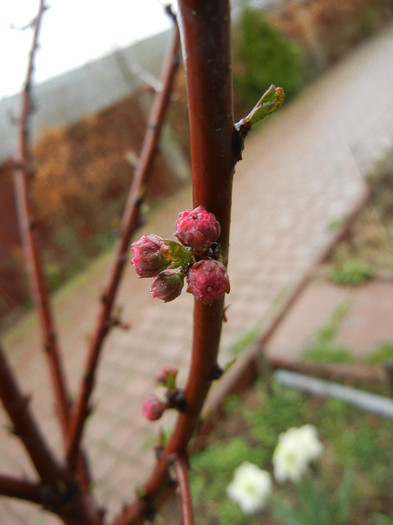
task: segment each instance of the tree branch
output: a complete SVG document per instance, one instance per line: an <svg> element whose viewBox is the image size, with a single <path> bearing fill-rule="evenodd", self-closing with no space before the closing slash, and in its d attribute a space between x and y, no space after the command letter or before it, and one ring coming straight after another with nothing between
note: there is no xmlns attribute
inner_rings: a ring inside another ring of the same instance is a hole
<svg viewBox="0 0 393 525"><path fill-rule="evenodd" d="M29 117L32 109L31 98L31 88L35 56L38 46L38 40L43 14L45 10L44 0L40 0L39 10L34 23L34 32L32 46L30 52L27 73L23 92L21 113L19 121L19 128L18 149L15 159L14 182L19 228L25 255L26 264L33 302L39 318L44 349L49 369L58 412L64 438L67 430L69 410L68 397L68 392L62 368L48 293L43 272L43 267L35 231L35 222L33 216L31 201L31 176L34 174L29 135Z"/></svg>
<svg viewBox="0 0 393 525"><path fill-rule="evenodd" d="M233 152L233 143L236 132L233 121L230 37L230 12L228 0L219 0L212 2L205 0L178 0L181 18L183 54L186 62L187 84L190 122L193 188L193 206L202 205L209 211L215 214L221 226L220 245L226 265L228 254L232 183L234 167L239 156ZM212 382L216 375L218 350L224 313L224 299L205 304L196 300L194 306L194 324L191 366L185 392L187 410L179 415L172 435L143 490L144 497L125 509L124 513L114 520L113 525L127 525L143 523L144 516L161 503L171 487L166 463L171 455L182 456L186 454L188 444L198 425L200 412Z"/></svg>
<svg viewBox="0 0 393 525"><path fill-rule="evenodd" d="M174 468L175 466L176 477L178 484L178 490L180 494L181 507L182 525L193 525L194 521L193 519L192 506L188 476L188 468L187 461L185 457L176 457L173 462Z"/></svg>
<svg viewBox="0 0 393 525"><path fill-rule="evenodd" d="M14 427L14 432L21 440L43 484L41 494L37 494L41 484L36 485L3 476L0 476L0 493L17 497L42 504L45 508L58 515L66 525L102 525L102 516L88 492L83 489L76 478L58 462L50 450L29 408L29 399L23 396L12 371L7 362L5 354L0 344L0 397Z"/></svg>
<svg viewBox="0 0 393 525"><path fill-rule="evenodd" d="M33 417L29 408L29 398L23 396L20 390L12 371L7 362L5 354L0 345L0 397L13 425L16 433L21 440L41 479L46 484L51 484L56 485L60 480L64 480L63 471L50 451L43 436L40 431Z"/></svg>
<svg viewBox="0 0 393 525"><path fill-rule="evenodd" d="M124 265L128 259L127 255L132 234L139 225L139 211L144 191L147 184L165 115L170 99L174 79L179 63L179 47L180 43L178 27L175 25L173 40L169 53L163 68L162 77L163 89L156 94L147 129L145 135L140 157L121 223L121 234L115 248L115 253L107 284L103 294L95 328L88 351L85 367L85 371L81 384L78 398L73 410L68 437L68 446L67 457L70 467L74 469L86 418L88 414L90 396L94 386L97 367L104 340L111 326L111 315L118 288L124 269Z"/></svg>
<svg viewBox="0 0 393 525"><path fill-rule="evenodd" d="M6 474L0 474L0 495L16 498L32 502L38 504L43 504L42 495L43 486L41 483L33 482L29 480L19 479L13 477Z"/></svg>

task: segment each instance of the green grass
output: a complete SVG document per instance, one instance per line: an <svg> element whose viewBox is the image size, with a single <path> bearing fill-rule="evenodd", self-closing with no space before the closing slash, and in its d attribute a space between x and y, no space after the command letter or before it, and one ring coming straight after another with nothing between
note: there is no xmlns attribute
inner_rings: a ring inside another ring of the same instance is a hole
<svg viewBox="0 0 393 525"><path fill-rule="evenodd" d="M376 365L383 364L387 362L393 362L393 341L389 341L384 343L378 347L372 350L366 358L365 362L370 365Z"/></svg>
<svg viewBox="0 0 393 525"><path fill-rule="evenodd" d="M321 327L312 342L308 344L304 351L304 358L308 361L323 363L342 363L351 362L353 359L350 349L342 345L338 345L334 343L334 339L341 321L342 321L347 314L350 306L349 301L343 301L333 312L329 321Z"/></svg>
<svg viewBox="0 0 393 525"><path fill-rule="evenodd" d="M258 327L254 326L241 332L236 335L234 339L230 345L229 350L231 356L235 357L241 354L242 352L253 344L257 338L259 333Z"/></svg>
<svg viewBox="0 0 393 525"><path fill-rule="evenodd" d="M363 283L371 277L372 273L370 265L365 262L358 259L352 258L347 259L341 264L333 268L330 274L331 280L335 283L344 285L357 286Z"/></svg>
<svg viewBox="0 0 393 525"><path fill-rule="evenodd" d="M349 363L353 361L353 357L351 351L346 347L342 345L337 345L326 343L313 343L308 346L304 352L304 356L307 361L324 364L343 363Z"/></svg>

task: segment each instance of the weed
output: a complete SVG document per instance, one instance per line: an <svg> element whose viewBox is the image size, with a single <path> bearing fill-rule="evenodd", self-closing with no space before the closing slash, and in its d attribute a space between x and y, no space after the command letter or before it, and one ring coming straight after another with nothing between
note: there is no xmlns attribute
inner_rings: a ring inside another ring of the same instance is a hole
<svg viewBox="0 0 393 525"><path fill-rule="evenodd" d="M342 345L338 345L333 342L333 340L337 332L339 324L348 312L350 305L348 301L344 301L334 310L328 323L322 326L319 330L315 338L306 348L304 352L304 358L309 361L324 363L343 363L352 361L353 359L350 349Z"/></svg>
<svg viewBox="0 0 393 525"><path fill-rule="evenodd" d="M328 230L332 232L333 232L341 228L345 223L345 218L343 217L338 217L340 218L333 219L328 225Z"/></svg>
<svg viewBox="0 0 393 525"><path fill-rule="evenodd" d="M229 351L231 356L235 357L242 353L246 349L255 341L258 335L258 327L254 326L236 335L236 336L230 345Z"/></svg>
<svg viewBox="0 0 393 525"><path fill-rule="evenodd" d="M342 284L347 285L356 286L361 284L371 277L371 273L372 274L370 265L358 259L347 259L340 265L335 267L331 272L330 277L333 282L337 284Z"/></svg>
<svg viewBox="0 0 393 525"><path fill-rule="evenodd" d="M367 364L373 365L382 364L389 361L393 362L393 341L389 341L382 344L378 347L372 350L366 358L365 360Z"/></svg>
<svg viewBox="0 0 393 525"><path fill-rule="evenodd" d="M306 360L325 364L332 363L348 363L354 360L350 350L346 346L323 343L320 342L311 344L307 347L305 351L304 356Z"/></svg>

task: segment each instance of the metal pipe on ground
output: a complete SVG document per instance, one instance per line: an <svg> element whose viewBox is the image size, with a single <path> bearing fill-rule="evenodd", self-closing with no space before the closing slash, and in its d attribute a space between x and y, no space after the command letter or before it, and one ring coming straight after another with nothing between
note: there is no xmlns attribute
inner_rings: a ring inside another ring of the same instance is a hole
<svg viewBox="0 0 393 525"><path fill-rule="evenodd" d="M345 386L336 383L315 378L287 370L279 369L273 374L276 381L283 385L295 388L301 391L316 395L332 397L345 401L364 410L393 420L393 400L382 396Z"/></svg>

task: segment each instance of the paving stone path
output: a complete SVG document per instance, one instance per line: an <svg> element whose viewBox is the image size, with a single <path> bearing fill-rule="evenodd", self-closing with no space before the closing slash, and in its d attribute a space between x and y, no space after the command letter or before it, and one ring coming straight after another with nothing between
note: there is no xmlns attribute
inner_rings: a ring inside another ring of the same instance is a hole
<svg viewBox="0 0 393 525"><path fill-rule="evenodd" d="M364 174L393 142L393 26L388 31L370 41L325 74L301 95L295 103L289 104L267 122L261 131L251 134L247 141L243 160L238 166L234 185L230 264L231 293L228 297L228 321L224 326L220 361L223 365L229 358L231 345L243 335L256 327L261 330L270 311L299 281L331 239L329 224L349 214L364 194ZM148 280L138 280L131 268L126 273L119 300L124 306L124 317L132 322L131 332L113 331L106 343L94 399L95 410L88 424L85 441L91 452L91 464L96 480L95 490L98 497L109 506L109 516L119 509L123 499L129 499L137 485L144 480L154 460L151 444L161 423L147 424L141 414L142 399L154 390L154 374L163 364L172 364L180 367L180 383L186 379L189 358L192 306L192 299L187 293L172 303L164 304L150 297ZM56 299L59 329L69 382L74 391L77 386L85 349L85 335L89 333L96 310L95 300L105 277L102 261L98 261L80 281L79 288L59 294ZM29 319L4 340L16 368L28 391L34 391L33 407L50 443L55 447L60 441L47 388L46 372L40 358L34 323ZM146 231L169 237L173 234L177 212L191 207L190 189L185 189L151 215ZM29 505L4 499L0 503L0 522L6 524L57 524L56 518L42 514ZM33 473L17 440L11 440L0 426L0 471ZM171 424L165 415L163 425Z"/></svg>

